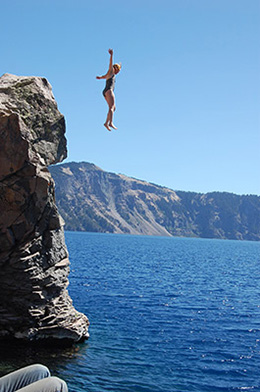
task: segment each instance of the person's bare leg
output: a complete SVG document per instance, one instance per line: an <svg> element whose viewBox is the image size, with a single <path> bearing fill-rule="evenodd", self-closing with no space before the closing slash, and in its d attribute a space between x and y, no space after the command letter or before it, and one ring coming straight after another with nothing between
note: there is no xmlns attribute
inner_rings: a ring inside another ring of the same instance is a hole
<svg viewBox="0 0 260 392"><path fill-rule="evenodd" d="M109 125L111 121L113 103L113 96L111 94L111 90L108 90L105 95L105 98L109 108L108 111L106 120L104 124L105 128L106 127L110 132L111 130L109 126Z"/></svg>
<svg viewBox="0 0 260 392"><path fill-rule="evenodd" d="M105 127L109 130L111 129L108 127L112 127L114 129L118 129L114 126L113 121L113 115L115 108L115 98L114 94L112 90L108 90L105 95L105 98L108 104L109 108L107 116L106 121L104 124Z"/></svg>
<svg viewBox="0 0 260 392"><path fill-rule="evenodd" d="M111 95L113 96L113 102L112 113L110 121L109 126L116 130L117 128L113 123L113 115L116 109L115 102L115 96L113 91L111 91Z"/></svg>

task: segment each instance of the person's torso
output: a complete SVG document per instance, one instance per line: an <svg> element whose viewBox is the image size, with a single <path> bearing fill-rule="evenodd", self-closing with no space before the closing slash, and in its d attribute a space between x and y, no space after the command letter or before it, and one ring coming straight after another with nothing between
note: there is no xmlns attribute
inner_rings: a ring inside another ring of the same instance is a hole
<svg viewBox="0 0 260 392"><path fill-rule="evenodd" d="M107 90L109 89L114 90L115 84L115 74L112 74L112 76L106 80L106 84L105 89Z"/></svg>

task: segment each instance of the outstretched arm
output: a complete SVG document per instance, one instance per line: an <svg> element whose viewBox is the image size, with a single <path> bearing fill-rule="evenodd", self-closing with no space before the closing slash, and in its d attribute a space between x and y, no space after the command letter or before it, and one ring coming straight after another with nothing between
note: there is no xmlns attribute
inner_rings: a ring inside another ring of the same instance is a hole
<svg viewBox="0 0 260 392"><path fill-rule="evenodd" d="M105 75L101 76L97 76L96 79L106 79L108 75L110 75L112 73L113 67L113 49L109 49L108 51L110 55L109 67L108 71Z"/></svg>
<svg viewBox="0 0 260 392"><path fill-rule="evenodd" d="M108 73L111 73L113 69L113 49L109 49L108 51L110 55L109 68Z"/></svg>

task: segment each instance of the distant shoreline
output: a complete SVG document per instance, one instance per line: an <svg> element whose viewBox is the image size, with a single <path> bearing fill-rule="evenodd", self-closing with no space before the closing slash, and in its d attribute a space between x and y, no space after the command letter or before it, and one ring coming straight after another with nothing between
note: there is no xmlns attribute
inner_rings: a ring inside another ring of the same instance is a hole
<svg viewBox="0 0 260 392"><path fill-rule="evenodd" d="M159 236L170 236L177 237L260 241L260 197L255 195L238 195L226 192L197 193L195 192L175 191L155 184L118 174L106 172L93 164L85 162L73 162L49 167L49 169L55 181L55 190L58 209L65 222L65 231L77 231Z"/></svg>

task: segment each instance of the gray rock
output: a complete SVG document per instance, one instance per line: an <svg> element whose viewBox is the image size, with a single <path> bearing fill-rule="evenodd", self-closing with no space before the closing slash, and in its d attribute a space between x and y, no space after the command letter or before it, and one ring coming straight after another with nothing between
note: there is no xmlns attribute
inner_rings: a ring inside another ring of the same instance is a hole
<svg viewBox="0 0 260 392"><path fill-rule="evenodd" d="M88 338L88 320L85 315L75 310L67 290L69 269L69 259L64 237L64 223L58 212L55 202L54 183L47 166L62 161L67 155L64 117L58 110L50 85L46 79L38 77L20 77L6 73L0 79L0 245L0 338L15 338L32 341L40 341L44 339L52 339L62 341L78 341Z"/></svg>

